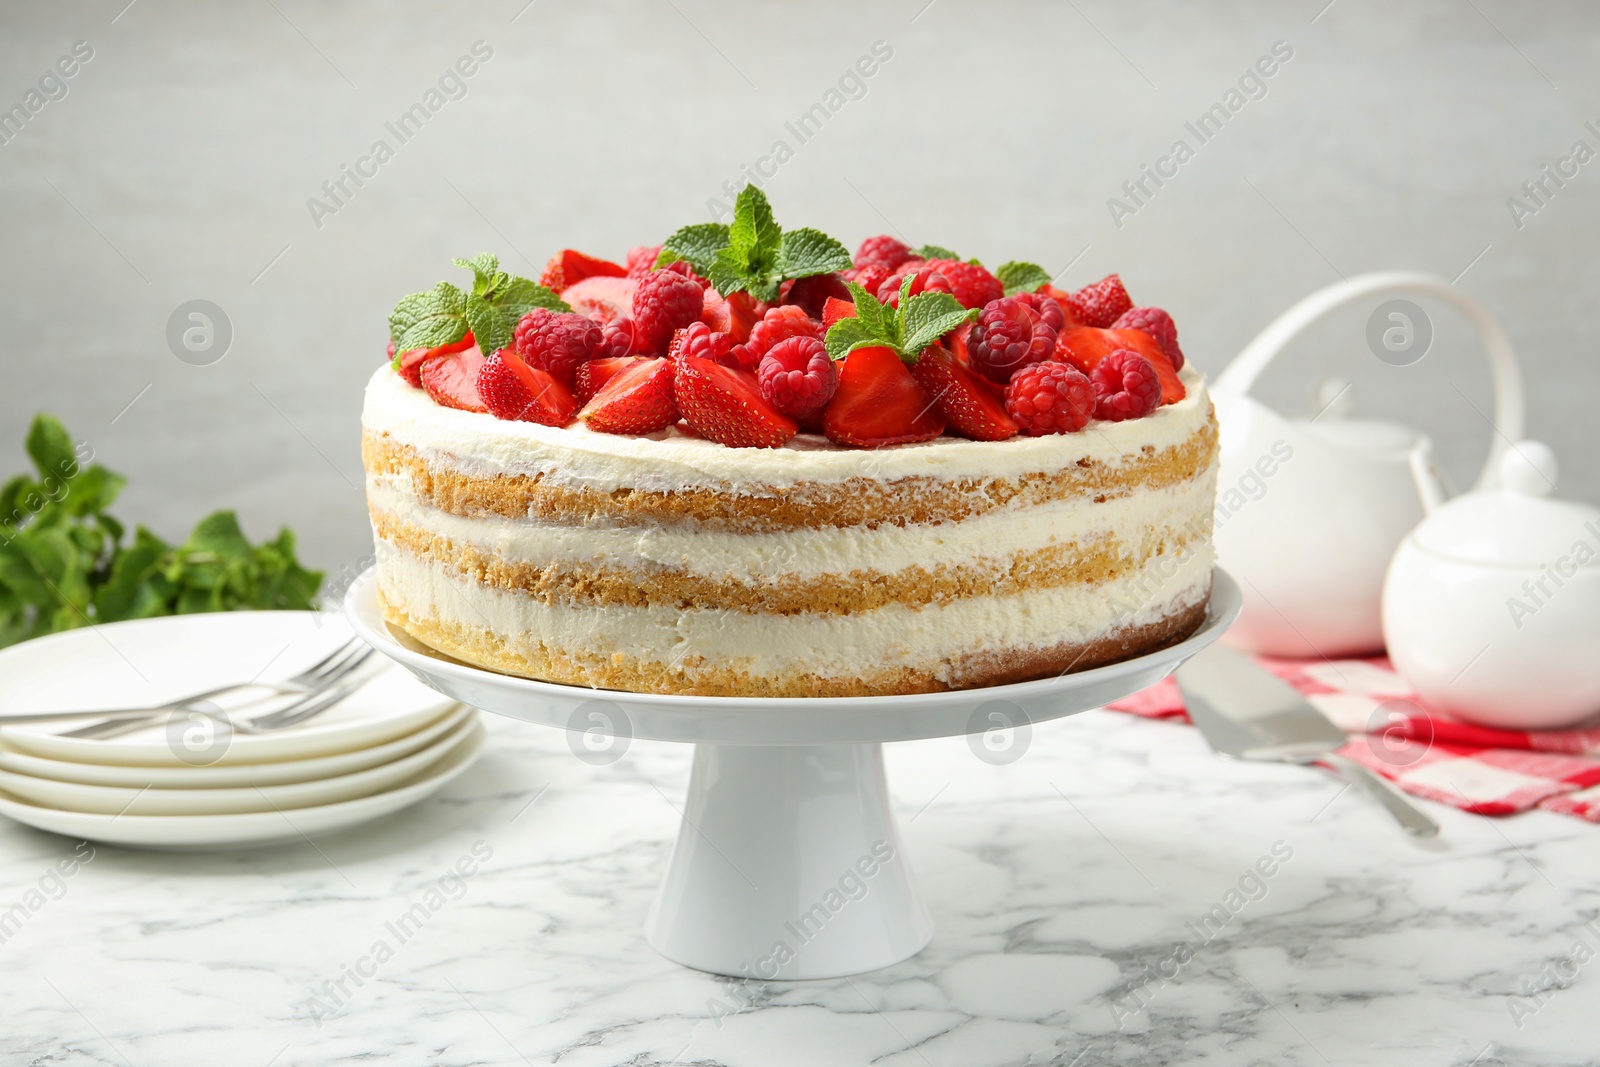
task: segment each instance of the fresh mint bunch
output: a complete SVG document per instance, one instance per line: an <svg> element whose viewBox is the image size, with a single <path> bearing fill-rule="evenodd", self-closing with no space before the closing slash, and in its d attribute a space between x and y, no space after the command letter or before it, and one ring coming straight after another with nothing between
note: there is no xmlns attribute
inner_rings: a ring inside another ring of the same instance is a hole
<svg viewBox="0 0 1600 1067"><path fill-rule="evenodd" d="M809 227L785 231L776 222L764 192L748 183L736 199L733 223L727 225L712 223L685 226L666 239L656 265L661 266L684 259L723 296L744 290L757 300L776 301L782 282L850 268L853 262L847 249L835 239Z"/></svg>
<svg viewBox="0 0 1600 1067"><path fill-rule="evenodd" d="M170 614L235 609L311 609L324 575L301 567L295 556L295 536L286 528L272 541L252 546L244 536L232 511L219 511L200 521L183 545L172 547L141 526L130 544L123 544L125 526L106 512L126 482L123 477L97 464L86 465L60 421L42 413L34 418L25 443L37 474L19 474L0 485L0 647L45 634L91 624Z"/></svg>
<svg viewBox="0 0 1600 1067"><path fill-rule="evenodd" d="M1053 278L1042 266L1024 261L1010 261L1001 265L994 273L1003 286L1005 295L1010 296L1036 291L1040 286L1050 283Z"/></svg>
<svg viewBox="0 0 1600 1067"><path fill-rule="evenodd" d="M572 310L554 291L533 281L500 270L497 257L486 253L469 260L456 258L454 264L471 271L475 277L470 291L464 291L449 282L440 282L430 290L403 296L389 316L389 326L398 362L400 354L414 349L439 347L460 341L470 329L480 350L487 355L511 344L517 322L536 306L563 313Z"/></svg>
<svg viewBox="0 0 1600 1067"><path fill-rule="evenodd" d="M889 347L898 353L905 362L914 362L922 351L945 334L977 316L978 311L965 309L950 293L926 292L912 296L909 292L915 277L908 276L901 282L898 307L887 306L855 282L848 283L857 314L837 321L827 332L824 345L832 359L841 359L857 348L875 346Z"/></svg>

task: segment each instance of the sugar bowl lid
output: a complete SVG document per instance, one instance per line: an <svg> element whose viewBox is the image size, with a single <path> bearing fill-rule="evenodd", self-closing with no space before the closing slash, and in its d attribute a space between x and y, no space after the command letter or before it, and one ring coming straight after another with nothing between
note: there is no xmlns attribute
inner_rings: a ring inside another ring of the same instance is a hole
<svg viewBox="0 0 1600 1067"><path fill-rule="evenodd" d="M1507 449L1498 467L1498 488L1465 493L1437 507L1420 523L1411 536L1420 547L1457 561L1504 566L1528 567L1553 566L1567 572L1576 567L1600 568L1600 509L1581 503L1551 499L1559 468L1553 451L1540 442L1524 440Z"/></svg>

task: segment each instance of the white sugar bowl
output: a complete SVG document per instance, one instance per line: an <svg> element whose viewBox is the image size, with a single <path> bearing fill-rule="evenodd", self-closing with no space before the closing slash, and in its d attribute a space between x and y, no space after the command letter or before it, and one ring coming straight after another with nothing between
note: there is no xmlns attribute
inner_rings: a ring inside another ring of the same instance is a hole
<svg viewBox="0 0 1600 1067"><path fill-rule="evenodd" d="M1523 440L1501 458L1497 488L1467 493L1447 502L1433 500L1428 514L1402 542L1387 571L1382 600L1382 624L1389 657L1426 707L1480 725L1510 729L1553 729L1574 726L1600 714L1600 508L1548 498L1556 482L1557 464L1551 449L1537 442Z"/></svg>

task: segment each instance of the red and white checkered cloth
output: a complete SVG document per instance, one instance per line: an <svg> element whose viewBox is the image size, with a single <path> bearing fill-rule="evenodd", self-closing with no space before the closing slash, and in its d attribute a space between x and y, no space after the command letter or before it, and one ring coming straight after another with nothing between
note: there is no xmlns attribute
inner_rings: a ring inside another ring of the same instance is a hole
<svg viewBox="0 0 1600 1067"><path fill-rule="evenodd" d="M1284 660L1256 656L1258 664L1288 682L1353 738L1339 752L1390 780L1406 792L1478 814L1503 815L1541 808L1600 823L1600 726L1559 731L1521 732L1475 726L1425 711L1415 700L1415 692L1384 657L1326 661ZM1176 683L1170 678L1108 707L1148 718L1190 721Z"/></svg>

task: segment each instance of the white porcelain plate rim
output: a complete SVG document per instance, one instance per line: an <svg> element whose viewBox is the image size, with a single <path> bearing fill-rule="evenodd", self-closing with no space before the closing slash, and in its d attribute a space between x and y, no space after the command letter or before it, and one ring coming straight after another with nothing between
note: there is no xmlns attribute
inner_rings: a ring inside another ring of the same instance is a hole
<svg viewBox="0 0 1600 1067"><path fill-rule="evenodd" d="M450 659L413 641L411 648L386 624L378 600L375 568L367 569L350 587L345 604L353 626L365 640L441 692L484 710L550 726L626 734L632 738L695 743L764 744L827 744L901 741L981 732L995 724L994 715L1015 715L1028 725L1101 706L1155 683L1222 633L1237 616L1241 602L1240 588L1221 568L1214 569L1210 600L1201 626L1184 641L1142 656L1062 676L986 688L890 696L812 698L707 697L598 690L505 675Z"/></svg>

